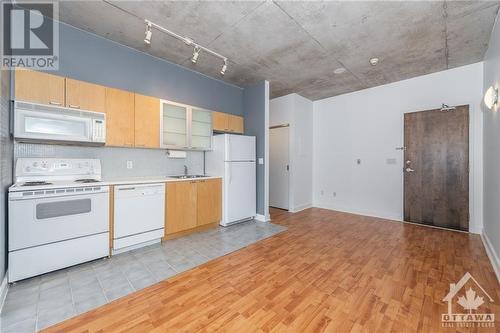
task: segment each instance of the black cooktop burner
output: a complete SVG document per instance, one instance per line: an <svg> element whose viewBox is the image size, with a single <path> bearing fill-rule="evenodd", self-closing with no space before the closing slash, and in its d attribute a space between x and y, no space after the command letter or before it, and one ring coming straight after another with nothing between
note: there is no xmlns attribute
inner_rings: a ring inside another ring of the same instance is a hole
<svg viewBox="0 0 500 333"><path fill-rule="evenodd" d="M100 182L99 180L95 179L79 179L75 180L75 182L80 183L93 183Z"/></svg>
<svg viewBox="0 0 500 333"><path fill-rule="evenodd" d="M32 186L47 185L51 185L52 183L45 181L30 181L23 183L22 186Z"/></svg>

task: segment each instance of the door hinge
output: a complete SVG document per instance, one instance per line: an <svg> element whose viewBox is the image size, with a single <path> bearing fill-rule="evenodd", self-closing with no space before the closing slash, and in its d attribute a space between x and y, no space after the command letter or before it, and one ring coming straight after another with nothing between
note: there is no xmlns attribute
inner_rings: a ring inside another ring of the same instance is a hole
<svg viewBox="0 0 500 333"><path fill-rule="evenodd" d="M407 147L403 146L401 147L396 147L396 150L400 150L405 151L407 150Z"/></svg>

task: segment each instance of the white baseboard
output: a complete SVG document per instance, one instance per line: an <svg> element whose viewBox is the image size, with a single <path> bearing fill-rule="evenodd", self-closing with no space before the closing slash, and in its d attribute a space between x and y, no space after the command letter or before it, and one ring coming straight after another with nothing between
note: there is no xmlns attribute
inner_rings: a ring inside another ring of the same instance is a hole
<svg viewBox="0 0 500 333"><path fill-rule="evenodd" d="M255 217L255 221L256 220L260 222L268 222L272 219L269 218L266 218L265 216L261 214L257 214Z"/></svg>
<svg viewBox="0 0 500 333"><path fill-rule="evenodd" d="M313 207L331 210L334 211L358 215L383 219L391 222L408 224L413 225L420 227L430 228L443 230L452 232L465 233L469 233L466 231L458 230L429 225L411 222L405 221L400 218L402 217L397 217L392 214L384 214L368 212L364 211L360 211L345 209L335 208L328 205L315 204Z"/></svg>
<svg viewBox="0 0 500 333"><path fill-rule="evenodd" d="M483 232L481 234L481 238L487 254L489 258L495 272L498 280L500 281L500 260L498 255L492 245L491 242L487 236L483 228Z"/></svg>
<svg viewBox="0 0 500 333"><path fill-rule="evenodd" d="M2 310L4 305L8 290L9 285L8 282L8 273L6 270L4 278L1 283L0 288L0 313Z"/></svg>
<svg viewBox="0 0 500 333"><path fill-rule="evenodd" d="M304 204L295 206L294 208L289 211L292 213L296 213L309 208L313 207L312 203L307 203L309 204Z"/></svg>
<svg viewBox="0 0 500 333"><path fill-rule="evenodd" d="M457 230L421 224L409 222L403 220L402 216L392 213L376 211L372 211L352 209L343 207L338 207L330 204L320 203L314 203L313 207L331 210L347 213L366 216L384 219L400 222L429 227L446 230L452 231L463 232L467 232L465 231ZM481 235L481 231L474 228L470 228L468 232Z"/></svg>
<svg viewBox="0 0 500 333"><path fill-rule="evenodd" d="M313 206L314 207L337 211L341 212L354 214L385 219L403 222L401 216L397 214L385 212L363 210L353 209L346 207L337 206L329 204L323 203L314 203Z"/></svg>

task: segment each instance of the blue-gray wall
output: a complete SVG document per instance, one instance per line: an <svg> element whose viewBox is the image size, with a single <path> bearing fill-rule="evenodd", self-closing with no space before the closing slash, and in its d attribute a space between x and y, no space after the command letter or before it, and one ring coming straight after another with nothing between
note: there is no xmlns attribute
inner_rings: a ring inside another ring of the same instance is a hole
<svg viewBox="0 0 500 333"><path fill-rule="evenodd" d="M60 56L59 71L52 73L94 83L135 92L218 111L239 115L243 115L243 107L242 103L243 89L223 82L174 64L148 55L125 46L61 23L60 28Z"/></svg>
<svg viewBox="0 0 500 333"><path fill-rule="evenodd" d="M10 71L4 70L0 70L0 81L1 85L0 92L0 284L3 279L6 271L7 236L7 189L12 183L13 149L13 144L9 132L9 119L10 97Z"/></svg>
<svg viewBox="0 0 500 333"><path fill-rule="evenodd" d="M60 28L60 58L59 70L50 73L153 96L165 99L243 116L243 89L208 77L204 75L124 46L106 39L61 23ZM183 166L187 165L191 173L203 173L203 152L189 152L186 159L176 160L167 158L164 150L156 149L148 149L77 147L72 147L53 145L15 143L14 158L29 157L100 158L102 163L103 178L121 178L137 176L157 176L183 173ZM133 161L134 169L126 169L126 161Z"/></svg>
<svg viewBox="0 0 500 333"><path fill-rule="evenodd" d="M266 164L268 164L266 153L266 147L267 133L266 128L268 125L268 110L267 110L269 102L268 82L264 81L252 86L245 88L243 94L243 112L245 120L245 134L255 136L256 138L256 151L257 159L264 158L264 164L257 163L257 213L267 217L268 209L266 202Z"/></svg>

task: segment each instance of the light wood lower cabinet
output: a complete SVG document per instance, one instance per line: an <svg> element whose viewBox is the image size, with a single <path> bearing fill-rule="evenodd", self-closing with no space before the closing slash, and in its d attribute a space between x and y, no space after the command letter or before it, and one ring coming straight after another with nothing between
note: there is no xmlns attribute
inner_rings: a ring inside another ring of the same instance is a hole
<svg viewBox="0 0 500 333"><path fill-rule="evenodd" d="M207 180L201 180L197 182L197 226L220 222L222 211L222 188L221 179L211 179Z"/></svg>
<svg viewBox="0 0 500 333"><path fill-rule="evenodd" d="M197 212L196 208L197 202L197 185L195 181L183 181L181 182L170 182L166 184L166 217L165 234L167 235L172 234L193 228L195 228L197 224Z"/></svg>
<svg viewBox="0 0 500 333"><path fill-rule="evenodd" d="M216 226L221 219L222 209L222 184L221 179L211 179L207 180L196 180L190 181L168 182L166 185L166 203L165 226L165 239L174 238L176 234L180 235L195 231L199 228L209 227L211 225Z"/></svg>

